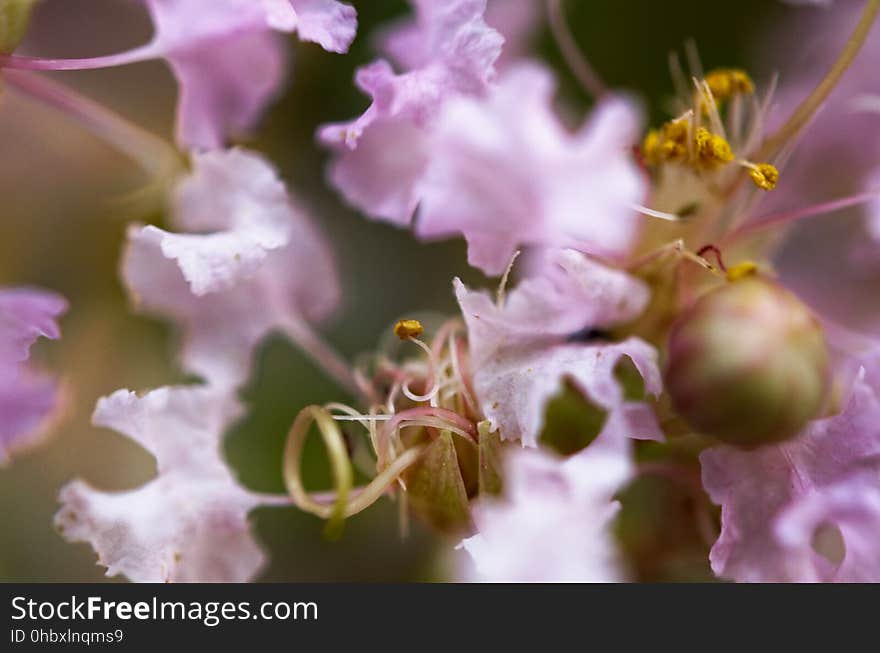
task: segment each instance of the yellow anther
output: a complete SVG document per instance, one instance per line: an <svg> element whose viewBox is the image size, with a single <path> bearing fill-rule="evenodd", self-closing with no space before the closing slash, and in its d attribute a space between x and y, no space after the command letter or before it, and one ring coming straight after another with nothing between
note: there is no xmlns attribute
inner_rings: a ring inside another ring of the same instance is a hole
<svg viewBox="0 0 880 653"><path fill-rule="evenodd" d="M721 136L712 133L708 130L704 128L699 128L695 136L696 155L697 159L696 163L701 166L708 168L713 168L728 163L734 159L734 154L728 142Z"/></svg>
<svg viewBox="0 0 880 653"><path fill-rule="evenodd" d="M745 71L737 69L717 69L710 72L706 75L705 80L715 100L721 102L726 100L737 94L749 94L753 93L755 89L753 81Z"/></svg>
<svg viewBox="0 0 880 653"><path fill-rule="evenodd" d="M749 175L755 185L764 190L769 191L775 189L779 178L779 173L777 168L771 164L767 163L760 163L747 166Z"/></svg>
<svg viewBox="0 0 880 653"><path fill-rule="evenodd" d="M401 340L405 340L418 337L424 333L424 328L420 322L420 321L413 319L404 319L397 322L394 328L394 332Z"/></svg>
<svg viewBox="0 0 880 653"><path fill-rule="evenodd" d="M643 154L646 162L650 165L658 165L662 162L661 147L661 137L659 131L655 130L650 130L645 137L642 146Z"/></svg>
<svg viewBox="0 0 880 653"><path fill-rule="evenodd" d="M727 269L726 274L727 279L730 283L752 275L756 274L758 270L757 264L752 261L744 261Z"/></svg>
<svg viewBox="0 0 880 653"><path fill-rule="evenodd" d="M646 161L651 165L659 165L664 162L682 162L687 159L688 151L687 141L690 128L690 121L686 118L666 122L660 130L651 130L646 136L643 142L643 148Z"/></svg>

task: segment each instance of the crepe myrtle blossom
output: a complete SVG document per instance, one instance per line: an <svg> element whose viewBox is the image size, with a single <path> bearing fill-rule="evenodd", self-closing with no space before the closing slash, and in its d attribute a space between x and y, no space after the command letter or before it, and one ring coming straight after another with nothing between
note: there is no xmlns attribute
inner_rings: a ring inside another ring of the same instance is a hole
<svg viewBox="0 0 880 653"><path fill-rule="evenodd" d="M229 136L252 128L266 106L278 91L283 80L285 56L278 32L296 32L301 39L317 43L330 52L346 52L356 33L356 10L350 5L331 0L143 0L154 23L154 37L149 43L125 52L87 59L47 59L8 55L0 59L0 66L39 70L72 70L110 67L154 59L166 59L180 86L177 129L177 142L189 148L209 149L222 146Z"/></svg>
<svg viewBox="0 0 880 653"><path fill-rule="evenodd" d="M31 288L8 288L0 288L0 464L6 463L13 453L36 444L42 439L60 407L59 387L55 379L35 369L27 362L32 344L40 337L55 339L61 337L57 320L67 309L67 301L53 292Z"/></svg>
<svg viewBox="0 0 880 653"><path fill-rule="evenodd" d="M240 485L222 458L222 433L242 411L235 399L222 391L198 386L164 387L141 395L123 389L98 401L92 423L121 432L148 451L156 459L157 477L136 489L117 492L98 491L83 480L73 480L59 492L62 506L55 518L56 529L69 541L90 543L109 576L122 575L135 582L244 582L257 575L266 558L250 531L248 513L257 506L284 503L286 499L253 494Z"/></svg>
<svg viewBox="0 0 880 653"><path fill-rule="evenodd" d="M630 338L619 343L597 341L584 343L572 342L570 336L592 329L601 329L631 320L645 309L649 291L640 281L618 271L607 268L572 250L547 252L542 272L523 281L498 305L487 293L469 290L456 278L455 290L467 328L473 385L484 414L493 430L498 430L503 440L520 440L524 446L536 447L548 401L562 390L563 381L572 381L583 395L609 413L606 429L623 431L624 435L644 439L663 439L649 408L638 402L627 402L615 376L615 369L622 359L630 359L643 377L647 393L657 396L662 388L655 349L639 338Z"/></svg>
<svg viewBox="0 0 880 653"><path fill-rule="evenodd" d="M485 99L457 98L445 103L432 134L430 162L422 179L420 212L414 230L419 237L431 239L462 233L467 241L469 262L492 276L501 273L515 250L525 245L567 247L611 257L626 253L635 242L643 219L632 207L642 202L646 189L644 176L632 160L631 147L640 130L640 114L633 104L624 98L611 98L600 102L590 119L576 133L570 133L561 123L552 106L555 88L553 73L537 64L525 63L509 68Z"/></svg>
<svg viewBox="0 0 880 653"><path fill-rule="evenodd" d="M349 202L371 217L402 226L408 225L420 200L420 182L432 154L429 144L433 124L444 103L456 96L485 94L495 73L494 63L500 54L504 37L484 23L485 0L452 0L445 2L413 0L417 22L389 42L396 45L402 41L413 45L404 49L392 44L393 57L400 60L401 72L396 72L391 63L383 58L357 70L356 84L372 98L369 108L357 119L346 123L326 125L319 130L319 141L335 150L329 170L329 178Z"/></svg>
<svg viewBox="0 0 880 653"><path fill-rule="evenodd" d="M460 546L472 557L472 566L460 562L459 579L469 581L474 580L494 582L620 582L628 578L610 527L621 505L612 497L633 475L635 470L628 441L619 434L609 432L601 436L580 452L564 460L541 449L528 449L510 452L505 461L505 488L502 496L484 499L473 510L478 533L463 540Z"/></svg>
<svg viewBox="0 0 880 653"><path fill-rule="evenodd" d="M311 223L304 210L293 202L274 168L262 156L239 148L194 155L192 172L179 180L170 200L171 223L179 232L167 231L154 226L130 225L122 267L123 279L135 305L142 311L166 317L179 324L183 338L181 359L184 369L219 387L238 387L249 375L252 349L273 328L295 334L298 339L310 337L307 323L325 318L337 305L340 291L334 260L322 236Z"/></svg>

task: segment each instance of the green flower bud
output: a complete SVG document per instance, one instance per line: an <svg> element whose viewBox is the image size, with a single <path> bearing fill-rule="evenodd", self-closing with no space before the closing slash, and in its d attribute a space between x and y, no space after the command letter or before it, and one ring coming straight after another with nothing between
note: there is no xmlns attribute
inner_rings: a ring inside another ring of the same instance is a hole
<svg viewBox="0 0 880 653"><path fill-rule="evenodd" d="M665 376L666 388L679 415L695 430L728 443L748 447L785 440L795 435L822 411L828 383L828 354L821 326L803 303L791 293L772 281L760 276L749 276L726 284L705 294L681 315L671 330Z"/></svg>

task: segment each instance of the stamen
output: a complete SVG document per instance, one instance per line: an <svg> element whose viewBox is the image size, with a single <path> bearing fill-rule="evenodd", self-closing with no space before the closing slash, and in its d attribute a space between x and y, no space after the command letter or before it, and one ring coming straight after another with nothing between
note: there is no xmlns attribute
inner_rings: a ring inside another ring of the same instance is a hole
<svg viewBox="0 0 880 653"><path fill-rule="evenodd" d="M415 319L404 319L395 323L394 332L401 340L406 340L416 338L424 333L424 328L421 323L421 322Z"/></svg>
<svg viewBox="0 0 880 653"><path fill-rule="evenodd" d="M704 128L699 128L695 136L697 162L701 166L708 169L714 169L733 161L735 157L729 144L723 137L712 133L708 130Z"/></svg>
<svg viewBox="0 0 880 653"><path fill-rule="evenodd" d="M631 208L641 214L652 217L675 222L681 219L679 215L660 211L636 204L632 204Z"/></svg>
<svg viewBox="0 0 880 653"><path fill-rule="evenodd" d="M745 95L752 94L755 89L754 83L745 71L738 69L722 69L711 70L705 77L705 82L708 86L715 100L719 102L724 102L736 95Z"/></svg>
<svg viewBox="0 0 880 653"><path fill-rule="evenodd" d="M805 218L834 212L876 200L880 197L880 188L870 191L828 201L806 207L771 214L756 218L748 222L724 239L727 243L737 239L766 229L785 225Z"/></svg>
<svg viewBox="0 0 880 653"><path fill-rule="evenodd" d="M700 248L696 253L697 256L705 258L705 254L709 252L713 253L716 259L718 266L723 272L728 271L723 261L722 254L720 250L716 245L708 244Z"/></svg>
<svg viewBox="0 0 880 653"><path fill-rule="evenodd" d="M726 271L726 277L729 282L734 282L746 277L751 276L757 273L758 267L756 263L752 261L744 261L733 266Z"/></svg>
<svg viewBox="0 0 880 653"><path fill-rule="evenodd" d="M778 169L774 165L767 163L759 163L755 164L747 161L743 161L739 164L748 169L749 176L756 186L766 191L775 190L779 177Z"/></svg>

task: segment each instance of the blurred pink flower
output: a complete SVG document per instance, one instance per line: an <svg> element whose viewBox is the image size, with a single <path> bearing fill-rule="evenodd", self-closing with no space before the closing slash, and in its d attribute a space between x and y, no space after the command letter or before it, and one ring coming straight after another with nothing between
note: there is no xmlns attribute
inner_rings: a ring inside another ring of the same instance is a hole
<svg viewBox="0 0 880 653"><path fill-rule="evenodd" d="M34 445L41 439L47 426L58 406L58 388L55 380L32 369L27 363L31 345L40 337L55 339L61 337L57 319L67 308L67 302L61 297L48 291L26 288L0 288L0 464L7 462L10 455L19 449Z"/></svg>
<svg viewBox="0 0 880 653"><path fill-rule="evenodd" d="M204 387L164 387L141 396L123 389L98 401L92 423L121 432L150 452L156 458L158 477L136 489L122 492L102 492L77 479L68 484L60 492L62 507L55 517L56 527L68 541L90 543L109 576L122 574L134 582L245 582L258 573L266 558L251 533L247 514L265 500L241 487L221 457L221 435L241 410L234 398Z"/></svg>
<svg viewBox="0 0 880 653"><path fill-rule="evenodd" d="M459 572L463 579L496 582L618 582L626 579L610 526L620 506L612 497L633 474L630 447L625 438L606 432L584 450L564 460L540 450L510 451L505 461L503 498L481 500L472 511L478 534L464 540L461 545L472 557L475 569Z"/></svg>
<svg viewBox="0 0 880 653"><path fill-rule="evenodd" d="M875 355L866 358L854 383L846 406L840 414L813 422L794 440L749 451L721 445L707 450L699 456L703 467L703 484L713 501L722 506L722 531L710 554L712 569L718 576L744 582L799 581L814 580L819 571L810 565L792 564L793 551L806 551L811 547L814 530L806 527L816 510L824 513L830 525L839 527L848 551L854 546L852 557L842 569L843 579L859 577L880 581L873 567L861 568L860 548L863 544L864 531L853 530L847 522L850 514L840 507L841 502L871 488L875 494L880 487L880 475L873 473L872 481L854 486L838 486L880 455L880 359ZM869 520L863 527L872 528Z"/></svg>
<svg viewBox="0 0 880 653"><path fill-rule="evenodd" d="M627 252L637 238L642 219L631 207L642 202L646 189L645 180L632 159L631 146L638 138L640 119L637 109L621 97L601 102L590 120L576 133L567 132L552 107L555 82L551 71L534 64L521 64L508 70L486 100L458 98L445 104L432 135L430 162L420 186L421 208L415 232L425 239L462 233L468 242L469 262L492 276L501 273L516 249L525 245L564 246L611 257Z"/></svg>
<svg viewBox="0 0 880 653"><path fill-rule="evenodd" d="M172 204L172 224L185 233L173 233L151 226L130 225L122 269L125 282L136 305L144 311L172 318L184 332L182 360L185 369L220 387L236 387L248 377L253 347L271 331L325 318L337 305L340 293L335 262L324 238L313 226L303 210L293 203L272 165L257 154L238 149L195 155L193 173L178 184Z"/></svg>
<svg viewBox="0 0 880 653"><path fill-rule="evenodd" d="M392 46L396 58L403 59L403 73L395 73L390 63L382 59L360 69L356 78L358 86L372 97L372 103L365 113L351 122L324 126L319 132L320 141L337 150L329 170L330 179L349 202L370 216L401 225L409 224L419 200L418 185L430 155L428 144L432 124L443 103L458 95L479 95L485 92L494 73L494 63L500 54L503 38L484 23L485 0L452 0L442 3L425 0L414 0L417 28L404 38L407 48Z"/></svg>
<svg viewBox="0 0 880 653"><path fill-rule="evenodd" d="M283 78L284 57L281 45L271 29L297 33L301 39L315 42L332 52L346 52L356 32L356 11L350 5L328 0L213 0L209 4L195 0L145 0L156 27L154 41L146 47L153 54L167 59L180 85L180 103L178 113L178 142L188 147L209 149L222 146L230 134L252 128L262 111L278 90Z"/></svg>
<svg viewBox="0 0 880 653"><path fill-rule="evenodd" d="M634 337L619 343L583 344L569 341L570 336L589 328L601 328L635 318L647 304L648 292L641 282L622 273L604 267L573 251L558 251L549 253L543 273L524 281L510 293L503 305L496 304L488 294L469 290L456 278L455 283L456 294L467 326L474 387L484 414L505 440L520 440L524 446L537 446L548 401L562 390L563 380L572 380L584 396L610 412L604 430L642 439L663 439L650 408L639 402L627 402L613 372L621 358L630 357L642 376L648 393L656 395L662 390L656 351L644 341Z"/></svg>
<svg viewBox="0 0 880 653"><path fill-rule="evenodd" d="M10 67L42 70L68 70L110 67L159 58L167 60L180 86L176 140L186 148L209 149L221 147L230 136L253 127L264 109L278 91L283 80L285 59L284 50L276 32L297 32L301 40L312 41L333 52L346 52L356 32L356 11L351 5L331 0L143 0L154 22L154 38L146 45L113 55L81 59L48 59L14 56L2 57L2 65Z"/></svg>

